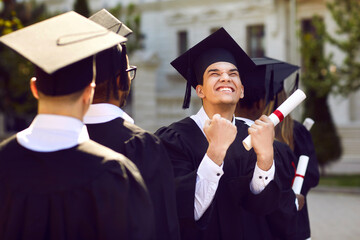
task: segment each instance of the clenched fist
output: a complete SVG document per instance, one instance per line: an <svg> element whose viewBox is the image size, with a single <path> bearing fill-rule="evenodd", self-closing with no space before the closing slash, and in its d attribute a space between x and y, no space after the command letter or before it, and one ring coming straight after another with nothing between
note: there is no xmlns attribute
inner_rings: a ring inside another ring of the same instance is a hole
<svg viewBox="0 0 360 240"><path fill-rule="evenodd" d="M257 156L257 163L258 167L265 171L269 170L273 163L273 148L274 134L275 136L274 129L274 125L268 117L263 114L248 130L248 132L251 136L252 145L255 152Z"/></svg>
<svg viewBox="0 0 360 240"><path fill-rule="evenodd" d="M237 129L228 119L222 118L219 114L215 114L211 120L206 121L203 129L209 144L207 151L207 156L219 166L223 163L226 153L226 152L229 147L235 139L237 133Z"/></svg>

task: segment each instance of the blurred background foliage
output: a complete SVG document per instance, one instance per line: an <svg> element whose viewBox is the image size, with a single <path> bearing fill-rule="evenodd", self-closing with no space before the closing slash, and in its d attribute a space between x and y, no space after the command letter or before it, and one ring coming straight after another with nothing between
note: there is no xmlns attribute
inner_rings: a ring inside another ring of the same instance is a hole
<svg viewBox="0 0 360 240"><path fill-rule="evenodd" d="M8 132L16 132L22 130L27 127L36 114L37 108L37 103L31 94L29 87L29 83L30 79L33 75L33 68L31 63L16 53L0 43L0 113L4 114L5 118L5 130ZM0 0L0 36L4 35L45 19L49 18L61 12L49 14L43 3L38 3L34 0L17 2L16 0ZM109 10L135 32L131 35L127 44L129 53L141 47L141 41L142 35L140 31L141 16L136 5L130 4L124 8L121 4ZM91 13L87 0L76 0L73 6L73 10L86 17L100 10L100 8Z"/></svg>
<svg viewBox="0 0 360 240"><path fill-rule="evenodd" d="M32 65L26 60L13 51L1 44L0 49L0 110L5 116L5 125L6 130L18 131L28 126L29 120L36 114L36 102L29 90L29 81L33 74L33 70ZM22 28L26 26L42 20L49 17L46 13L46 10L44 4L38 4L34 1L24 2L18 3L12 0L1 0L2 8L0 14L0 36L4 35Z"/></svg>
<svg viewBox="0 0 360 240"><path fill-rule="evenodd" d="M302 83L305 88L307 96L303 118L307 117L311 117L316 123L311 131L316 149L316 153L324 175L324 166L334 161L339 160L342 153L341 141L335 127L331 113L328 104L328 99L330 94L347 96L360 88L360 1L356 0L334 0L333 2L327 3L327 7L333 19L337 26L336 37L331 35L326 29L323 19L319 16L315 16L311 19L309 31L303 31L300 33L302 62ZM325 56L324 51L325 44L333 45L340 49L345 55L344 61L337 67L333 60L333 55Z"/></svg>

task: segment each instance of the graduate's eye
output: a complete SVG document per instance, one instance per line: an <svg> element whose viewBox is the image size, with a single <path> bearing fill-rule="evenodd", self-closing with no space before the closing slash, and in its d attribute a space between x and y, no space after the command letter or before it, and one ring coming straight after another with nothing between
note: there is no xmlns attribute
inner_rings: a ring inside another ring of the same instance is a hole
<svg viewBox="0 0 360 240"><path fill-rule="evenodd" d="M231 77L236 77L240 75L236 72L232 72L228 75Z"/></svg>
<svg viewBox="0 0 360 240"><path fill-rule="evenodd" d="M219 75L221 74L214 72L212 72L210 75L210 76L215 77L221 76Z"/></svg>

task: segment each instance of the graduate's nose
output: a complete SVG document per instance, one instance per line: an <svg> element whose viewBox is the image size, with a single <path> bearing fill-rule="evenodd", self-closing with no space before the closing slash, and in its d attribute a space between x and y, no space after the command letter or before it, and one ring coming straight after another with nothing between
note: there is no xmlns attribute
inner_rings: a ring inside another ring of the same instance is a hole
<svg viewBox="0 0 360 240"><path fill-rule="evenodd" d="M221 74L221 78L220 81L223 82L230 81L230 77L228 73L225 72Z"/></svg>

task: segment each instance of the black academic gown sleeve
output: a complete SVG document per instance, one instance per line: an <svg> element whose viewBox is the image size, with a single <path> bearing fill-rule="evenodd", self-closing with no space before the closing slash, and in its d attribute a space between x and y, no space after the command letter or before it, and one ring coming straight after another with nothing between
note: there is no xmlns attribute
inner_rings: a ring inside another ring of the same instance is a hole
<svg viewBox="0 0 360 240"><path fill-rule="evenodd" d="M265 216L257 216L248 211L244 210L244 239L260 240L263 239L293 239L296 233L297 213L295 202L296 196L291 188L291 184L294 177L294 171L291 163L295 161L295 157L290 148L286 145L277 141L274 141L274 153L275 167L278 180L281 181L281 193L279 201L279 205L276 209Z"/></svg>
<svg viewBox="0 0 360 240"><path fill-rule="evenodd" d="M208 146L207 140L194 121L190 118L186 118L167 127L160 128L156 133L160 138L164 144L174 167L174 171L176 182L177 206L182 239L242 239L242 224L241 220L242 206L248 209L255 209L259 213L266 213L273 210L278 204L279 188L276 182L272 181L261 194L255 195L250 193L249 185L255 165L256 160L243 147L240 140L242 136L238 134L237 138L228 150L224 162L224 174L220 180L213 202L199 221L195 222L194 217L194 206L195 188L197 173L197 169L205 154ZM268 200L269 204L258 200L263 199ZM254 205L258 205L259 209Z"/></svg>
<svg viewBox="0 0 360 240"><path fill-rule="evenodd" d="M294 153L297 160L294 165L297 166L300 155L305 155L309 157L308 167L306 171L302 189L300 193L306 197L310 189L315 187L318 185L320 177L319 168L314 145L312 139L310 132L300 123L294 120ZM297 226L298 230L297 239L306 239L310 237L310 225L309 218L308 214L307 201L305 200L305 204L303 208L299 213Z"/></svg>
<svg viewBox="0 0 360 240"><path fill-rule="evenodd" d="M109 122L98 124L87 124L89 135L91 139L116 151L123 154L133 162L134 162L139 169L144 180L150 195L154 209L156 232L156 240L177 240L180 238L179 227L176 209L176 205L174 179L174 175L172 166L166 151L158 137L120 118L117 118Z"/></svg>
<svg viewBox="0 0 360 240"><path fill-rule="evenodd" d="M53 152L35 152L27 149L18 144L14 136L0 144L0 239L7 239L130 239L154 239L153 213L151 203L144 183L135 165L123 156L92 141L88 141L72 148Z"/></svg>
<svg viewBox="0 0 360 240"><path fill-rule="evenodd" d="M269 225L270 231L275 239L285 239L292 240L296 236L297 230L297 222L298 214L297 209L295 203L296 196L292 189L292 180L294 177L295 173L293 169L292 164L296 159L296 158L289 146L283 143L274 140L274 148L278 156L276 164L276 168L278 172L278 175L281 180L282 184L281 194L279 208L272 213L266 216L267 221Z"/></svg>

